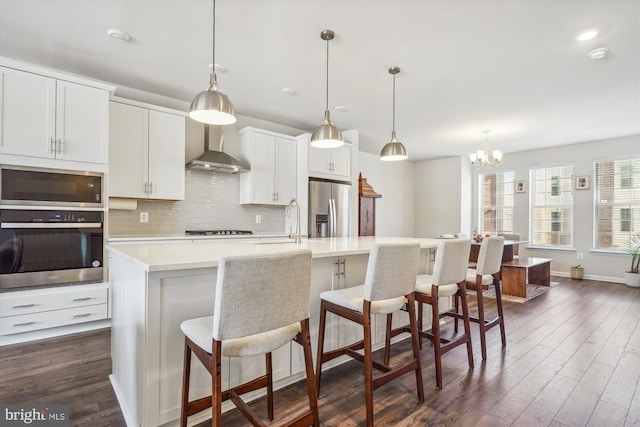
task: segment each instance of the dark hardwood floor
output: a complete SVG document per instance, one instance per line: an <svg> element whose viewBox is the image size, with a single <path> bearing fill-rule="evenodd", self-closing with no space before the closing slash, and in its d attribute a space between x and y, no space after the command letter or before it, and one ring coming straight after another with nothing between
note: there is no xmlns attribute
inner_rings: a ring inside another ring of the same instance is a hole
<svg viewBox="0 0 640 427"><path fill-rule="evenodd" d="M425 402L421 405L417 400L414 375L407 375L380 388L374 393L376 425L413 426L640 426L640 290L612 283L554 277L560 284L542 295L523 304L505 302L508 346L502 350L497 327L489 332L488 360L483 363L479 351L478 327L472 324L476 369L468 371L464 346L457 348L443 357L443 391L436 390L432 351L428 343L423 350L423 371L425 383ZM70 405L71 426L125 426L107 376L111 371L109 330L102 330L60 338L0 348L0 403L64 403ZM364 390L361 364L350 362L324 373L319 403L322 426L364 426ZM306 403L306 388L303 382L275 392L276 417L295 410ZM223 415L224 426L245 426L248 422L235 410ZM392 347L392 358L408 356L409 344L402 342ZM262 399L252 404L261 415L267 413ZM495 304L488 299L488 310L494 310Z"/></svg>

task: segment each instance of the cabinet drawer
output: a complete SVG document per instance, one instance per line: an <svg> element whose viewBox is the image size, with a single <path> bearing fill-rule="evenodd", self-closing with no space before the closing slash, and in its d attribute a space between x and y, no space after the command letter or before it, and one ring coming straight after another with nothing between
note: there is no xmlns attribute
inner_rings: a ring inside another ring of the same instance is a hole
<svg viewBox="0 0 640 427"><path fill-rule="evenodd" d="M7 335L60 326L99 320L107 318L107 304L92 305L37 313L27 314L0 318L0 335Z"/></svg>
<svg viewBox="0 0 640 427"><path fill-rule="evenodd" d="M0 318L19 315L80 307L89 305L106 304L108 297L108 289L104 288L81 290L60 291L60 288L53 288L50 290L44 290L34 295L22 295L0 299Z"/></svg>

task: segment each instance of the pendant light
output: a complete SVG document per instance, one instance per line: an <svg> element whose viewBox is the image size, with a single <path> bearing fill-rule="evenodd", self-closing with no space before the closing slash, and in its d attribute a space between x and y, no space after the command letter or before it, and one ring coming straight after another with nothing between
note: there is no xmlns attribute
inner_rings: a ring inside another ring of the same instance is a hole
<svg viewBox="0 0 640 427"><path fill-rule="evenodd" d="M234 107L228 97L224 93L217 91L217 77L215 71L215 33L216 7L215 0L213 0L213 19L212 42L213 47L212 52L212 67L209 88L205 91L203 91L196 95L190 106L189 117L197 121L213 125L228 125L236 122Z"/></svg>
<svg viewBox="0 0 640 427"><path fill-rule="evenodd" d="M396 67L391 67L388 71L393 77L393 113L392 130L391 141L384 146L380 154L380 160L389 161L397 161L404 160L408 158L406 150L403 144L397 140L395 129L395 76L400 72L400 68Z"/></svg>
<svg viewBox="0 0 640 427"><path fill-rule="evenodd" d="M326 80L326 105L324 119L323 123L315 129L311 137L310 145L314 147L323 148L335 148L343 145L342 135L339 129L331 123L328 105L329 81L329 41L333 39L335 35L333 31L329 30L323 30L321 33L321 39L327 42Z"/></svg>

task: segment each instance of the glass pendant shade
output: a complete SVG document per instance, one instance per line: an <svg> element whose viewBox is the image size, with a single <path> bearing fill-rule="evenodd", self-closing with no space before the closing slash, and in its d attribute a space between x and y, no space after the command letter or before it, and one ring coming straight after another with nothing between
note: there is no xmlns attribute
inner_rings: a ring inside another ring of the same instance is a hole
<svg viewBox="0 0 640 427"><path fill-rule="evenodd" d="M384 146L381 151L380 156L380 160L387 161L398 161L407 159L408 157L406 149L402 143L397 140L395 133L393 130L391 141Z"/></svg>
<svg viewBox="0 0 640 427"><path fill-rule="evenodd" d="M319 148L335 148L343 145L344 143L341 132L336 126L331 123L328 109L325 113L324 122L314 130L311 137L310 144L311 146Z"/></svg>

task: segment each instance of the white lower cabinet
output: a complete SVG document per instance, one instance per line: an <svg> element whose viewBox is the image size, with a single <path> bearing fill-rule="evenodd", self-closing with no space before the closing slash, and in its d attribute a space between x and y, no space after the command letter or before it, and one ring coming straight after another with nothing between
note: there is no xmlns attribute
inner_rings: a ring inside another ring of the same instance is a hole
<svg viewBox="0 0 640 427"><path fill-rule="evenodd" d="M8 335L105 319L109 318L108 307L108 284L91 285L66 286L37 290L9 292L0 294L0 336Z"/></svg>

